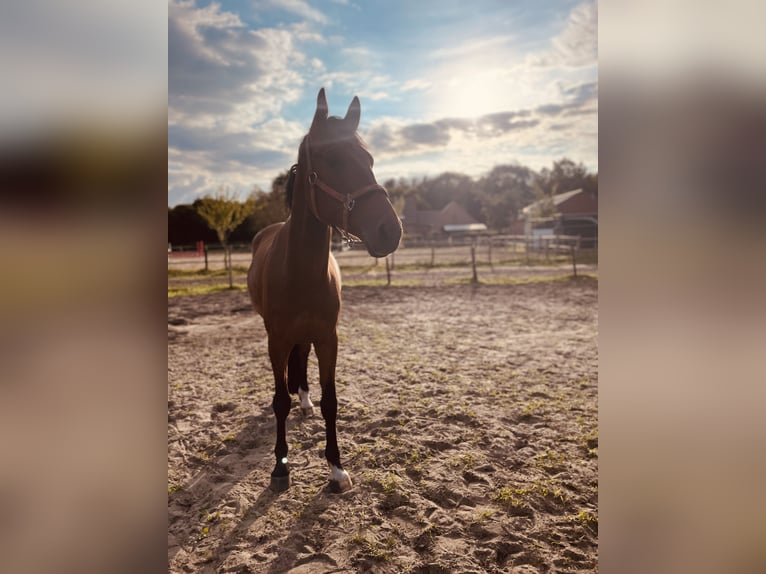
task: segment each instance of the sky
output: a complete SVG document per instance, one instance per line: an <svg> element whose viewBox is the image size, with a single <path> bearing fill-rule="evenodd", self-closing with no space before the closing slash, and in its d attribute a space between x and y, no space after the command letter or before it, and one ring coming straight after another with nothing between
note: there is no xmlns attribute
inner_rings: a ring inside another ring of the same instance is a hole
<svg viewBox="0 0 766 574"><path fill-rule="evenodd" d="M331 115L344 116L354 94L360 96L362 113L359 131L375 158L377 180L434 176L449 170L478 178L498 164L519 163L538 170L565 156L597 172L598 98L597 11L596 2L525 0L511 2L507 0L390 0L383 2L356 0L224 0L216 3L199 0L170 0L168 34L168 206L190 202L223 186L244 198L256 187L269 191L273 179L296 161L299 143L311 124L319 88L325 87Z"/></svg>

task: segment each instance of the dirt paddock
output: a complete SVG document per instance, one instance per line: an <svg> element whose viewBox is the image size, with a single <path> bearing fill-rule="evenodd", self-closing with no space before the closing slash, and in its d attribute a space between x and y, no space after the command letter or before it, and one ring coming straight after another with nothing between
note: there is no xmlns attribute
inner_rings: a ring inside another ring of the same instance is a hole
<svg viewBox="0 0 766 574"><path fill-rule="evenodd" d="M314 417L303 417L296 397L287 423L292 485L288 491L277 495L268 489L274 447L273 382L262 321L252 310L246 293L238 290L168 299L168 548L170 572L421 572L592 572L597 570L598 493L597 374L597 280L585 278L514 285L448 285L429 287L345 287L337 371L339 408L338 433L342 459L354 482L352 490L340 495L329 492L315 357L311 355L309 378L316 408Z"/></svg>

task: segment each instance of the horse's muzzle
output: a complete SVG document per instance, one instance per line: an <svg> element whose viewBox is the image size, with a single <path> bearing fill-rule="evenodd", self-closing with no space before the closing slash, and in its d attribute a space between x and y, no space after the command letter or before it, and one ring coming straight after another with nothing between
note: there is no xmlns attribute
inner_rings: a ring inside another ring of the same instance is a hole
<svg viewBox="0 0 766 574"><path fill-rule="evenodd" d="M369 254L374 257L384 257L396 250L400 243L402 232L402 228L399 218L387 219L380 223L376 229L373 237L366 237L365 241Z"/></svg>

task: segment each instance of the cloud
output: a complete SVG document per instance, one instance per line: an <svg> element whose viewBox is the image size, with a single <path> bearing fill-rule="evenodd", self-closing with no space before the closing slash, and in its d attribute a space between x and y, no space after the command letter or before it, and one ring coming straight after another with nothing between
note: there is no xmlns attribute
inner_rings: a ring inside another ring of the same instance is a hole
<svg viewBox="0 0 766 574"><path fill-rule="evenodd" d="M306 2L269 0L269 8L277 7L287 21L253 29L236 14L216 2L198 8L192 0L170 0L168 33L170 73L168 77L169 173L169 204L191 200L224 184L244 195L256 183L266 189L273 178L295 161L298 144L307 127L304 115L287 115L304 96L306 86L311 85L310 105L318 86L370 100L374 113L365 117L362 134L376 157L377 174L403 175L396 170L436 172L443 167L470 174L514 158L536 168L551 161L553 154L565 154L576 159L594 158L597 138L598 83L593 81L596 50L596 8L594 2L583 3L564 16L558 35L548 41L548 50L526 57L517 51L511 35L492 35L457 46L444 41L441 49L425 55L425 70L410 68L404 78L357 34L345 39L327 34L326 17ZM340 61L335 65L323 55L330 50ZM343 116L345 106L330 111ZM393 117L399 113L408 115L407 119Z"/></svg>
<svg viewBox="0 0 766 574"><path fill-rule="evenodd" d="M587 82L564 88L561 89L562 95L573 103L582 104L593 101L596 101L598 97L598 82Z"/></svg>
<svg viewBox="0 0 766 574"><path fill-rule="evenodd" d="M255 182L268 181L292 162L304 128L279 117L285 105L300 98L306 75L323 70L323 63L315 57L309 58L296 45L296 28L263 28L252 30L245 26L238 15L227 11L215 2L198 8L193 1L173 0L169 4L168 27L168 152L174 166L169 172L169 204L191 200L224 184L243 194L249 192ZM304 36L301 41L311 41Z"/></svg>
<svg viewBox="0 0 766 574"><path fill-rule="evenodd" d="M461 44L437 49L430 52L429 57L434 60L441 60L459 58L465 59L470 57L479 56L483 58L489 53L497 50L502 47L510 45L513 41L513 37L509 35L500 35L467 42Z"/></svg>
<svg viewBox="0 0 766 574"><path fill-rule="evenodd" d="M307 19L324 25L328 20L326 16L317 10L313 8L304 0L269 0L265 2L261 0L255 4L259 6L265 5L284 10Z"/></svg>
<svg viewBox="0 0 766 574"><path fill-rule="evenodd" d="M593 2L587 2L576 7L572 12L565 28L561 34L553 40L554 49L558 52L564 62L569 65L588 65L597 60L597 41L598 37L597 4Z"/></svg>
<svg viewBox="0 0 766 574"><path fill-rule="evenodd" d="M170 122L183 123L187 120L197 125L213 125L234 130L236 125L245 126L260 121L279 111L284 104L297 98L303 81L299 72L302 66L308 63L304 55L293 47L293 36L289 30L268 29L248 30L236 14L223 11L219 4L213 3L203 8L197 8L193 2L171 1L169 8L168 35L168 101ZM262 85L269 85L269 90L263 90Z"/></svg>
<svg viewBox="0 0 766 574"><path fill-rule="evenodd" d="M596 116L597 83L584 83L560 89L565 101L541 105L534 108L492 113L473 118L441 118L430 122L406 123L390 118L374 122L363 136L374 152L384 155L410 155L443 149L458 142L484 142L542 131L548 126L556 126L556 131L562 131L564 126L573 126L572 122L552 124L549 119L564 115L593 120Z"/></svg>
<svg viewBox="0 0 766 574"><path fill-rule="evenodd" d="M402 92L406 92L416 90L426 90L432 86L432 82L421 79L412 79L407 81L402 85L400 89Z"/></svg>
<svg viewBox="0 0 766 574"><path fill-rule="evenodd" d="M595 1L589 1L575 7L569 15L563 30L552 40L550 49L542 53L533 54L528 57L527 61L531 66L550 67L564 66L569 67L582 67L596 64L598 59L598 22L597 5Z"/></svg>
<svg viewBox="0 0 766 574"><path fill-rule="evenodd" d="M450 138L449 133L449 128L447 125L436 123L430 124L414 124L406 126L400 129L398 134L404 146L408 144L417 146L421 144L425 144L429 146L442 146L447 144Z"/></svg>

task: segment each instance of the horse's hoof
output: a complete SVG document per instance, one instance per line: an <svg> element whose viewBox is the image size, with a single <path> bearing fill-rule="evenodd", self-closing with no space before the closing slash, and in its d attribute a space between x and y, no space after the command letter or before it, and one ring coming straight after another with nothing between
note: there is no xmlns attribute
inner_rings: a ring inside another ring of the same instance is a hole
<svg viewBox="0 0 766 574"><path fill-rule="evenodd" d="M271 476L270 489L275 492L283 492L289 489L290 483L290 474L283 476Z"/></svg>
<svg viewBox="0 0 766 574"><path fill-rule="evenodd" d="M315 407L312 406L308 407L301 407L302 412L303 416L308 417L309 417L313 416L314 412L314 408Z"/></svg>
<svg viewBox="0 0 766 574"><path fill-rule="evenodd" d="M336 493L342 493L348 491L352 487L352 483L350 477L346 477L344 480L338 481L330 480L330 488L331 492Z"/></svg>
<svg viewBox="0 0 766 574"><path fill-rule="evenodd" d="M352 486L352 482L347 472L336 467L331 467L330 488L331 492L336 493L341 493L349 490Z"/></svg>

